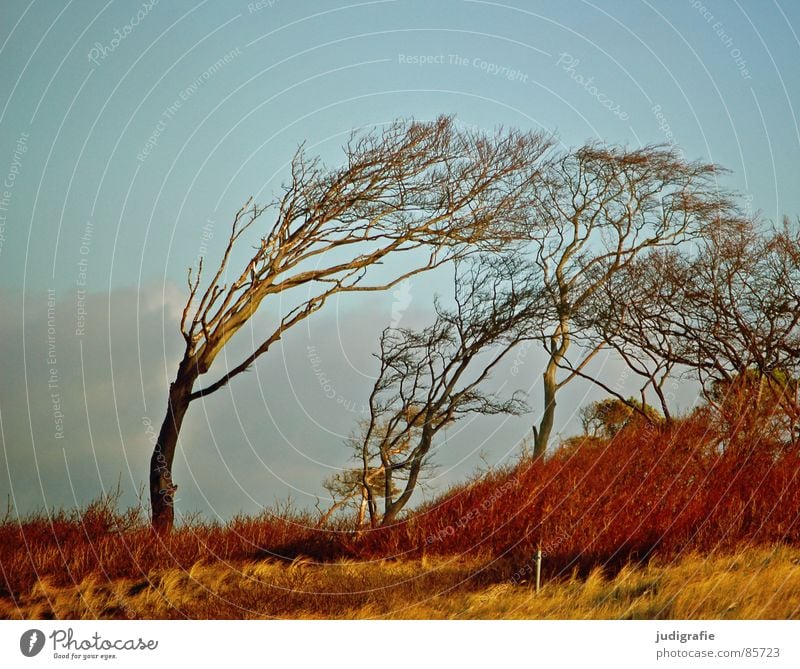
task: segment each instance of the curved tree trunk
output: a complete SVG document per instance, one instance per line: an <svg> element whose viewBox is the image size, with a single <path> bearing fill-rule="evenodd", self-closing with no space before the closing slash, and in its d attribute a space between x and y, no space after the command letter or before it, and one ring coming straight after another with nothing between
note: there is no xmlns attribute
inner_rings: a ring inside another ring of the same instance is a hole
<svg viewBox="0 0 800 669"><path fill-rule="evenodd" d="M177 488L172 479L172 468L179 434L186 411L191 401L190 397L195 377L182 378L181 371L170 387L167 411L160 430L150 462L150 494L153 528L160 533L170 533L174 522L174 495Z"/></svg>
<svg viewBox="0 0 800 669"><path fill-rule="evenodd" d="M557 367L554 360L551 359L543 375L544 405L543 414L538 427L534 427L534 447L533 454L536 459L545 453L548 444L554 423L556 404L556 395L557 391L556 374Z"/></svg>
<svg viewBox="0 0 800 669"><path fill-rule="evenodd" d="M420 439L420 443L416 449L416 453L410 466L408 479L405 487L402 493L396 500L392 500L391 494L387 494L385 502L385 511L381 523L383 525L388 525L394 522L399 514L411 498L416 486L424 458L430 450L432 443L433 435L428 425L423 426L423 433ZM390 474L391 468L387 469L386 480L390 481Z"/></svg>

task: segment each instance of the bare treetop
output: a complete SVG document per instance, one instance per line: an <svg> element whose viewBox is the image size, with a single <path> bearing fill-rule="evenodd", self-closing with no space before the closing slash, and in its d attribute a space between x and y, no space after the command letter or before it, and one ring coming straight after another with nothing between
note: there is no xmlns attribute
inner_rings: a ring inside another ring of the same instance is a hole
<svg viewBox="0 0 800 669"><path fill-rule="evenodd" d="M605 345L592 318L586 318L592 298L642 254L657 248L670 248L698 240L715 228L725 228L740 218L734 200L716 183L720 169L710 164L682 160L675 150L658 145L633 150L594 143L549 157L539 175L538 186L531 190L529 218L519 233L523 241L519 251L531 258L531 270L541 285L540 319L536 325L537 336L543 344L549 358L543 375L544 409L539 425L534 427L535 455L543 455L553 428L557 392L569 381L585 374L585 367ZM574 364L567 355L573 342L583 343L583 358Z"/></svg>
<svg viewBox="0 0 800 669"><path fill-rule="evenodd" d="M721 188L717 181L721 169L711 164L683 161L674 150L659 146L650 146L635 150L591 144L556 157L542 170L538 188L533 189L532 208L526 230L534 245L536 264L543 273L543 281L555 296L564 289L572 295L572 308L580 308L585 293L590 293L622 266L647 248L671 246L702 235L716 227L727 227L724 222L740 218L731 198Z"/></svg>
<svg viewBox="0 0 800 669"><path fill-rule="evenodd" d="M524 196L536 179L541 160L552 142L541 134L498 130L493 135L457 129L452 118L442 117L433 122L396 122L380 130L355 133L344 147L343 165L329 168L300 148L291 162L290 177L277 200L263 207L250 200L237 212L219 265L206 283L202 265L188 275L189 295L179 326L186 345L175 380L171 385L167 411L151 461L150 486L154 525L167 530L172 526L172 464L183 417L190 403L218 390L247 369L291 328L321 308L330 296L344 292L385 289L410 276L484 248L499 249L512 239L524 213ZM278 326L260 336L250 353L198 390L194 387L199 377L209 372L218 354L270 296ZM232 253L244 234L264 218L270 218L246 264L227 280ZM382 278L366 279L376 265L399 253L406 259L403 269Z"/></svg>
<svg viewBox="0 0 800 669"><path fill-rule="evenodd" d="M536 177L537 160L549 147L549 141L538 135L511 131L490 137L471 131L457 131L451 118L443 117L432 123L394 123L379 133L352 136L345 148L345 165L327 170L317 158L308 158L301 148L291 163L291 180L280 199L263 208L249 201L236 215L224 255L205 292L195 304L203 272L190 277L190 294L180 327L199 374L205 373L229 338L255 313L264 297L303 285L313 294L284 316L278 329L242 364L246 367L275 341L282 332L320 308L331 294L348 291L385 289L411 275L477 249L502 245L512 237L511 228L521 215L520 196ZM246 267L230 285L221 284L233 247L245 231L267 212L275 212L275 218ZM390 280L376 285L364 282L367 270L388 254L423 250L428 258ZM241 364L220 380L224 382L242 368ZM198 392L207 394L214 385Z"/></svg>
<svg viewBox="0 0 800 669"><path fill-rule="evenodd" d="M786 221L782 229L763 232L753 220L743 220L738 225L712 231L697 246L698 252L691 256L667 249L645 255L615 278L595 305L595 321L603 326L604 339L629 361L639 361L638 373L646 377L652 368L642 364L644 360L658 361L665 370L678 366L687 373L697 374L707 391L717 382L729 382L751 371L761 376L782 372L794 380L800 372L800 238L797 228ZM614 304L609 300L612 294L618 299Z"/></svg>

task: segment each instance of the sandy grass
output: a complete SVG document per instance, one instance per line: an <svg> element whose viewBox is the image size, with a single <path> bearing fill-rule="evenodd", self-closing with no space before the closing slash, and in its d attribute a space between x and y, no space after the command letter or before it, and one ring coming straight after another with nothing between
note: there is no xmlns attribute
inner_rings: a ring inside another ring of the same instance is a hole
<svg viewBox="0 0 800 669"><path fill-rule="evenodd" d="M539 594L508 565L477 560L428 559L412 561L345 562L318 565L302 557L289 564L272 561L245 562L236 565L199 562L187 570L173 569L148 574L147 578L104 581L92 576L71 587L51 585L46 578L20 597L0 599L0 615L4 618L48 619L149 618L197 618L472 619L783 619L800 618L800 550L786 547L749 549L733 555L709 557L687 556L673 564L652 563L645 567L625 567L612 578L595 569L587 578L572 577L557 583L546 583Z"/></svg>

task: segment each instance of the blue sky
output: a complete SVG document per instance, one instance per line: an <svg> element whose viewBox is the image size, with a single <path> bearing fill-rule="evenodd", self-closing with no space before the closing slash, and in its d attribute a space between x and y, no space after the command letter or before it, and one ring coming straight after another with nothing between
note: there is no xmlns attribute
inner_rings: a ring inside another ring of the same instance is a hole
<svg viewBox="0 0 800 669"><path fill-rule="evenodd" d="M269 201L285 176L287 162L301 141L333 164L350 129L386 123L400 116L428 119L447 112L465 124L491 128L500 124L553 131L566 146L594 139L630 145L675 142L687 157L717 162L731 170L723 185L741 192L744 204L773 221L800 213L800 136L796 111L800 106L800 5L787 1L680 1L516 2L383 0L371 2L172 2L6 2L0 8L0 135L0 305L0 413L4 463L0 487L22 512L43 505L68 506L88 500L120 480L129 502L145 478L150 446L147 425L161 421L167 386L180 351L176 315L183 303L185 271L202 252L213 258L234 212L249 195ZM223 518L292 496L299 506L312 506L323 478L348 462L342 440L354 426L368 393L378 332L402 309L404 324L425 324L433 290L446 284L428 280L411 284L410 297L390 294L337 300L262 360L254 372L190 411L175 472L181 508ZM474 421L453 432L437 456L439 488L464 477L480 463L479 452L493 463L513 454L532 417L518 421ZM530 391L536 407L541 357L531 349L516 374L499 380ZM559 427L568 433L590 389L576 385L560 402ZM50 370L55 369L59 408L53 406ZM697 395L687 385L681 404L689 407ZM321 376L337 390L331 399ZM311 364L311 346L323 362Z"/></svg>

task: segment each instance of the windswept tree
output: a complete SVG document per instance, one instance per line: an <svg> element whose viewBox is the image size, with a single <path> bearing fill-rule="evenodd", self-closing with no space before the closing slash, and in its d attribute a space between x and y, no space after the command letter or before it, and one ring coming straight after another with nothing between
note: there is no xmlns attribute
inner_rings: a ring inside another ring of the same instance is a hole
<svg viewBox="0 0 800 669"><path fill-rule="evenodd" d="M514 347L526 339L530 325L531 287L518 273L515 261L495 261L470 263L468 269L455 273L455 307L446 309L438 299L435 303L436 319L432 325L419 331L385 329L380 342L380 371L369 399L370 419L364 438L363 484L372 524L393 522L412 497L439 434L446 427L470 415L519 415L528 409L519 392L506 396L485 390L485 384L493 372ZM378 492L369 477L372 472L380 472L383 489ZM376 500L383 499L383 514L379 515ZM367 460L374 452L376 461Z"/></svg>
<svg viewBox="0 0 800 669"><path fill-rule="evenodd" d="M786 220L782 229L763 230L752 220L741 220L736 225L714 230L698 243L692 255L670 249L644 255L614 278L595 305L594 317L603 327L603 338L641 375L647 379L665 403L662 387L665 371L695 378L701 384L707 401L720 407L727 395L739 395L756 404L766 401L781 407L795 432L799 421L797 379L800 374L800 233L797 226ZM612 304L611 294L620 299Z"/></svg>
<svg viewBox="0 0 800 669"><path fill-rule="evenodd" d="M613 397L593 402L582 408L579 413L584 435L596 438L612 439L625 427L643 420L655 425L663 422L663 417L653 408L642 404L635 398L631 397L624 401Z"/></svg>
<svg viewBox="0 0 800 669"><path fill-rule="evenodd" d="M582 317L599 336L605 348L616 353L625 364L640 380L638 398L628 397L618 388L597 377L580 370L577 374L593 382L630 409L645 417L651 401L656 401L667 422L672 420L670 401L671 395L666 387L668 381L674 381L681 372L680 344L669 327L654 327L653 319L675 308L681 301L679 293L683 289L670 259L688 259L687 255L673 249L658 249L654 252L644 254L618 272L594 294Z"/></svg>
<svg viewBox="0 0 800 669"><path fill-rule="evenodd" d="M331 296L342 292L385 289L410 276L482 247L500 248L520 220L519 199L535 179L537 160L549 149L550 141L538 134L502 130L490 135L457 129L451 118L442 117L434 122L397 122L383 129L353 136L344 148L343 166L329 168L299 149L291 163L291 176L278 200L264 207L249 201L237 212L219 265L206 283L202 264L194 275L189 271L189 296L179 324L186 345L174 381L170 384L167 409L150 462L150 492L153 526L160 531L170 531L174 521L174 485L172 467L181 427L190 403L220 390L268 351L287 331L320 309ZM238 363L217 371L217 377L197 387L200 378L211 372L217 356L236 334L267 301L277 322ZM254 250L238 271L231 271L230 263L242 241L250 238L263 217L272 220L256 238ZM390 255L403 253L405 264L394 276L375 276L370 270Z"/></svg>
<svg viewBox="0 0 800 669"><path fill-rule="evenodd" d="M359 468L345 469L326 479L323 485L331 496L332 503L328 509L322 513L317 526L322 528L337 511L355 506L356 512L355 528L360 529L364 527L369 503L369 490L372 490L374 495L378 495L383 488L383 472L378 466L367 470L366 477Z"/></svg>
<svg viewBox="0 0 800 669"><path fill-rule="evenodd" d="M531 271L540 283L540 317L531 333L544 345L547 358L543 375L543 413L534 430L534 456L545 453L554 425L557 393L571 380L586 373L587 366L605 344L592 318L587 316L592 299L642 254L656 248L675 247L703 237L712 228L724 225L737 214L731 200L719 191L716 181L718 170L713 165L685 161L674 151L660 146L630 150L593 144L552 157L531 194L530 215L523 236L528 238L521 250L531 257Z"/></svg>
<svg viewBox="0 0 800 669"><path fill-rule="evenodd" d="M356 528L363 528L372 499L373 505L372 514L374 518L374 503L384 497L386 489L385 470L380 461L381 435L386 434L386 425L373 426L369 420L359 422L358 430L345 441L352 450L357 466L341 470L327 479L323 485L330 494L332 503L328 509L322 513L318 525L323 526L340 509L356 508ZM404 439L398 441L389 457L398 457L407 453L420 431L412 427ZM400 493L397 480L395 476L389 490L392 495Z"/></svg>

